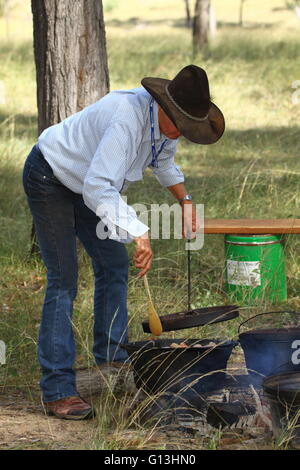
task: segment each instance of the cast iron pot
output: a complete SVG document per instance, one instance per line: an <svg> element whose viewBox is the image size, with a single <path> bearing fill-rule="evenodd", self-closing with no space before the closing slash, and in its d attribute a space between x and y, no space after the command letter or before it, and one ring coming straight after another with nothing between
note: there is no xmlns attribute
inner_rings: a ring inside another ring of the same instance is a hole
<svg viewBox="0 0 300 470"><path fill-rule="evenodd" d="M129 343L123 346L129 354L133 367L135 381L137 388L141 388L150 393L164 392L166 391L174 393L182 392L192 387L197 393L204 393L218 388L218 384L224 379L227 363L233 349L238 343L233 341L229 341L218 339L160 339L150 341ZM169 346L173 343L180 343L184 342L189 346L186 348L173 348Z"/></svg>
<svg viewBox="0 0 300 470"><path fill-rule="evenodd" d="M287 372L285 373L277 374L269 377L263 381L263 387L265 396L267 397L270 404L273 432L275 437L278 438L285 432L290 433L289 438L300 437L300 372Z"/></svg>
<svg viewBox="0 0 300 470"><path fill-rule="evenodd" d="M249 373L250 379L255 386L262 386L264 378L281 372L294 371L300 371L300 327L291 327L287 328L266 328L247 331L239 334L239 341L244 352L246 364ZM241 324L240 327L250 320L259 316L270 314L286 313L300 315L298 312L280 312L268 312L253 316Z"/></svg>

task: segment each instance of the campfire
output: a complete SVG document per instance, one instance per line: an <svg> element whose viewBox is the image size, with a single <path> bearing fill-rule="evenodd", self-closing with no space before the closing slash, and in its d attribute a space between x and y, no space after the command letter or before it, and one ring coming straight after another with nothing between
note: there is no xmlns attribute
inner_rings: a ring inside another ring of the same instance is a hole
<svg viewBox="0 0 300 470"><path fill-rule="evenodd" d="M256 436L256 439L274 438L283 442L288 442L291 447L300 449L300 369L299 352L295 346L300 344L300 327L289 327L252 330L240 333L237 341L218 338L199 339L195 338L158 339L129 343L124 346L130 355L132 370L124 379L124 383L130 383L130 399L127 404L128 408L126 413L130 418L130 423L138 422L145 427L154 423L157 428L176 427L201 436L208 436L216 432L232 432L241 436ZM82 396L92 394L95 383L99 377L99 370L91 378L83 377L82 382L89 393L84 394L78 382L78 388Z"/></svg>
<svg viewBox="0 0 300 470"><path fill-rule="evenodd" d="M247 372L241 374L241 369L233 366L226 368L227 362L233 348L237 343L228 345L224 342L207 340L203 352L203 344L194 344L195 340L179 340L175 343L171 339L169 347L165 345L168 340L159 340L160 345L155 344L151 351L144 351L138 361L133 358L135 381L139 391L131 410L132 413L142 404L140 418L142 424L149 422L158 421L163 425L175 423L190 427L205 435L212 429L232 429L256 427L261 427L268 431L272 430L270 407L264 396L262 387L254 387ZM226 348L225 369L217 369L216 355L210 356L221 344ZM161 367L157 367L157 360L153 359L154 352L161 363ZM199 375L200 360L204 361L202 365L202 371ZM203 371L210 364L210 370ZM212 370L214 362L216 370ZM177 368L180 361L181 369ZM136 348L141 344L135 343ZM195 351L196 348L202 352ZM155 364L157 369L153 370ZM165 352L161 353L164 348Z"/></svg>
<svg viewBox="0 0 300 470"><path fill-rule="evenodd" d="M132 361L135 382L139 392L131 411L135 411L148 396L148 403L141 408L140 419L143 424L154 420L163 424L177 423L197 430L201 434L206 436L211 429L226 430L248 430L252 428L259 428L262 435L269 431L277 438L288 429L292 430L290 437L291 444L298 448L300 444L300 381L300 361L292 361L295 356L295 343L300 344L300 327L287 328L252 330L240 334L238 342L216 338L210 339L161 339L142 342L130 343L125 346ZM238 345L242 345L244 361L244 371L226 363L235 355L235 349ZM270 381L264 386L264 378L273 376L275 372L285 372L284 377L278 376L272 383L274 388L270 389ZM284 398L284 406L276 403Z"/></svg>

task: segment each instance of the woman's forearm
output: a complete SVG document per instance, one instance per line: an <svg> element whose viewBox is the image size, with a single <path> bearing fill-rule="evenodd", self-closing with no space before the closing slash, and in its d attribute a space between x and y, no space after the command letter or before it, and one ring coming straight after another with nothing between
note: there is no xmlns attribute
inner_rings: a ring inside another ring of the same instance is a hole
<svg viewBox="0 0 300 470"><path fill-rule="evenodd" d="M171 186L168 187L168 189L172 194L178 201L185 197L188 194L184 184L182 183L178 183L178 184Z"/></svg>

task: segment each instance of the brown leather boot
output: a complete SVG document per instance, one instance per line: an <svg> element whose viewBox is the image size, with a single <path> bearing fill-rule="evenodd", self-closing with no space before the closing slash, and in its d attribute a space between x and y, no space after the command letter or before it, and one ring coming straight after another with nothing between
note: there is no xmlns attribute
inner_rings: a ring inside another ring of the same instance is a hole
<svg viewBox="0 0 300 470"><path fill-rule="evenodd" d="M56 401L44 403L46 415L53 415L61 419L74 420L84 420L93 418L95 415L95 411L91 406L78 396L71 396Z"/></svg>

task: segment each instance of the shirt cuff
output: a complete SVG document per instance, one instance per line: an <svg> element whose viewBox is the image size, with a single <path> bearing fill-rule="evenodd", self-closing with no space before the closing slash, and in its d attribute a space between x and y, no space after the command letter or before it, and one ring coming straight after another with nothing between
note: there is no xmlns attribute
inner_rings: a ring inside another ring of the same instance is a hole
<svg viewBox="0 0 300 470"><path fill-rule="evenodd" d="M118 242L126 244L130 243L136 238L146 233L150 228L138 221L132 221L127 228L127 230L123 229L119 226L112 223L107 217L101 220L102 224L108 228L108 232L107 233L109 238ZM122 230L117 230L118 227Z"/></svg>
<svg viewBox="0 0 300 470"><path fill-rule="evenodd" d="M134 210L132 207L128 206L121 200L119 200L120 203L119 210L115 210L111 211L103 209L98 211L97 214L102 220L103 223L108 227L110 234L109 238L111 238L124 243L129 243L135 238L139 237L149 231L149 227L138 219Z"/></svg>
<svg viewBox="0 0 300 470"><path fill-rule="evenodd" d="M127 232L134 238L140 237L149 231L149 227L137 219L135 219L130 222L127 227Z"/></svg>

